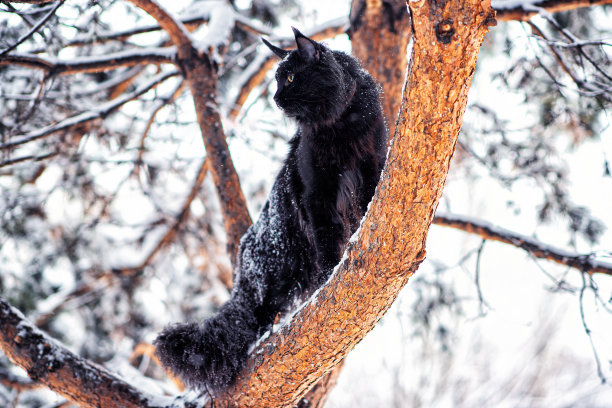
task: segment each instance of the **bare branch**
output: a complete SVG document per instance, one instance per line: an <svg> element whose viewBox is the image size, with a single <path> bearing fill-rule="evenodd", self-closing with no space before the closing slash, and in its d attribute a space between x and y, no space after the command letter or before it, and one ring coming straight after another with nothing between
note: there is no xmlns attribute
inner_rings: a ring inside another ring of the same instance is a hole
<svg viewBox="0 0 612 408"><path fill-rule="evenodd" d="M49 153L37 155L30 155L22 156L15 158L5 160L0 162L0 168L12 165L23 162L30 161L36 162L45 160L49 158L54 157L58 155L58 151L54 151Z"/></svg>
<svg viewBox="0 0 612 408"><path fill-rule="evenodd" d="M593 339L592 333L587 323L584 308L584 295L588 287L589 288L596 292L592 285L592 277L588 277L590 284L587 284L587 277L583 273L582 278L582 286L580 291L578 300L579 302L579 309L584 331L588 338L596 365L597 373L600 379L602 384L606 383L606 378L603 372L601 362L596 348Z"/></svg>
<svg viewBox="0 0 612 408"><path fill-rule="evenodd" d="M589 254L582 255L547 245L533 238L510 231L481 220L449 214L437 213L433 222L438 225L456 228L469 233L475 234L485 239L501 242L512 245L527 251L535 257L550 260L557 263L571 267L590 274L599 273L608 275L612 275L612 264L596 260Z"/></svg>

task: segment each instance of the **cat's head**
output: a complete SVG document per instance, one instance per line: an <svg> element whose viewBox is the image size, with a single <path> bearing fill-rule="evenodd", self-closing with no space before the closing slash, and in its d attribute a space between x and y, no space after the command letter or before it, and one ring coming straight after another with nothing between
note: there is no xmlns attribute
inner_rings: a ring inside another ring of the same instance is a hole
<svg viewBox="0 0 612 408"><path fill-rule="evenodd" d="M285 50L275 46L264 39L261 40L278 56L283 59L276 70L277 91L274 96L275 103L288 115L303 123L322 124L330 124L337 120L346 109L355 90L355 82L337 60L333 51L322 44L303 35L297 29L293 28L297 48L293 50Z"/></svg>

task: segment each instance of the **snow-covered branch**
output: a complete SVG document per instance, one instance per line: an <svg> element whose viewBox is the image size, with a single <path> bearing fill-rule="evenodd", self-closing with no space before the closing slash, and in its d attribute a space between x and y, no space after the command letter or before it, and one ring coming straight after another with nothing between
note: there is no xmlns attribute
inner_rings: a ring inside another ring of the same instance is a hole
<svg viewBox="0 0 612 408"><path fill-rule="evenodd" d="M59 0L53 8L37 23L25 34L21 37L13 44L0 52L0 56L6 55L28 39L36 32L44 26L49 19L54 15L57 10L64 2L64 0Z"/></svg>
<svg viewBox="0 0 612 408"><path fill-rule="evenodd" d="M192 47L192 43L188 32L183 24L172 16L160 5L154 0L128 0L132 3L143 10L157 21L161 27L165 30L170 37L173 44L177 47L179 57L186 57L185 53L190 53Z"/></svg>
<svg viewBox="0 0 612 408"><path fill-rule="evenodd" d="M13 363L23 368L32 380L43 384L69 399L87 407L117 407L133 408L171 406L172 400L153 396L132 386L103 368L83 359L71 352L31 324L23 315L2 298L0 298L0 348Z"/></svg>
<svg viewBox="0 0 612 408"><path fill-rule="evenodd" d="M78 73L91 73L131 66L143 64L175 63L176 47L170 47L160 48L150 47L152 48L133 49L105 55L101 56L91 56L75 58L68 60L64 60L51 57L41 57L34 54L11 54L0 57L0 67L9 65L16 66L21 66L34 69L41 69L56 75L66 75Z"/></svg>
<svg viewBox="0 0 612 408"><path fill-rule="evenodd" d="M4 143L0 144L0 150L10 149L42 138L56 132L70 128L76 125L106 116L121 106L130 101L135 99L158 85L167 79L179 75L178 71L171 71L156 76L140 86L132 92L123 95L115 99L101 105L95 109L81 113L63 120L55 124L44 127L40 129L21 136L17 136Z"/></svg>
<svg viewBox="0 0 612 408"><path fill-rule="evenodd" d="M612 0L492 0L492 7L497 11L496 18L501 21L511 21L516 20L521 21L525 21L530 19L542 10L549 12L555 12L593 6L597 5L612 4Z"/></svg>
<svg viewBox="0 0 612 408"><path fill-rule="evenodd" d="M545 244L534 238L516 233L506 229L496 226L485 221L453 214L437 213L434 219L434 224L455 228L469 233L478 235L484 239L501 242L518 247L528 252L535 257L549 260L564 265L571 267L590 274L599 273L601 274L612 275L612 263L595 260L592 254L579 254Z"/></svg>

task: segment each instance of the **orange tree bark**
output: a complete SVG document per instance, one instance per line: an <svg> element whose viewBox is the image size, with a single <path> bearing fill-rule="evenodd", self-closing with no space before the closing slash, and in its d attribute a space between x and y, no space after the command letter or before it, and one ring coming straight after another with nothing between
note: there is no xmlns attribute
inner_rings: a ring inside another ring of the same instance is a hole
<svg viewBox="0 0 612 408"><path fill-rule="evenodd" d="M348 32L352 45L353 54L360 59L365 69L375 77L383 89L383 110L389 129L389 134L393 135L399 107L404 79L408 63L406 52L410 36L410 19L406 7L406 0L353 0L351 4L350 25Z"/></svg>
<svg viewBox="0 0 612 408"><path fill-rule="evenodd" d="M4 299L0 298L0 347L11 361L25 370L33 381L41 383L65 397L83 406L94 407L123 407L128 408L151 407L155 406L152 396L135 388L111 374L101 367L77 356L56 343L25 320L22 314L10 306Z"/></svg>
<svg viewBox="0 0 612 408"><path fill-rule="evenodd" d="M413 20L414 44L409 75L397 129L391 147L386 167L370 208L355 239L349 245L346 255L333 276L281 329L256 347L247 366L233 386L215 399L215 407L290 407L322 376L342 360L383 315L425 256L425 239L443 188L461 124L478 52L488 26L496 22L489 2L474 0L440 2L421 0L410 3Z"/></svg>

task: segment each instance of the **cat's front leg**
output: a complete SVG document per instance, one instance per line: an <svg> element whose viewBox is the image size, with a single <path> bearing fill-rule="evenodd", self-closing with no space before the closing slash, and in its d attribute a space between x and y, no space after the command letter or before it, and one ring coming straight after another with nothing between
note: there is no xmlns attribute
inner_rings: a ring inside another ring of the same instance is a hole
<svg viewBox="0 0 612 408"><path fill-rule="evenodd" d="M344 235L344 227L339 216L336 213L335 208L320 200L314 199L311 203L311 212L310 217L313 234L315 251L317 264L319 267L319 272L315 278L317 285L322 284L329 276L334 268L340 260L340 252Z"/></svg>

